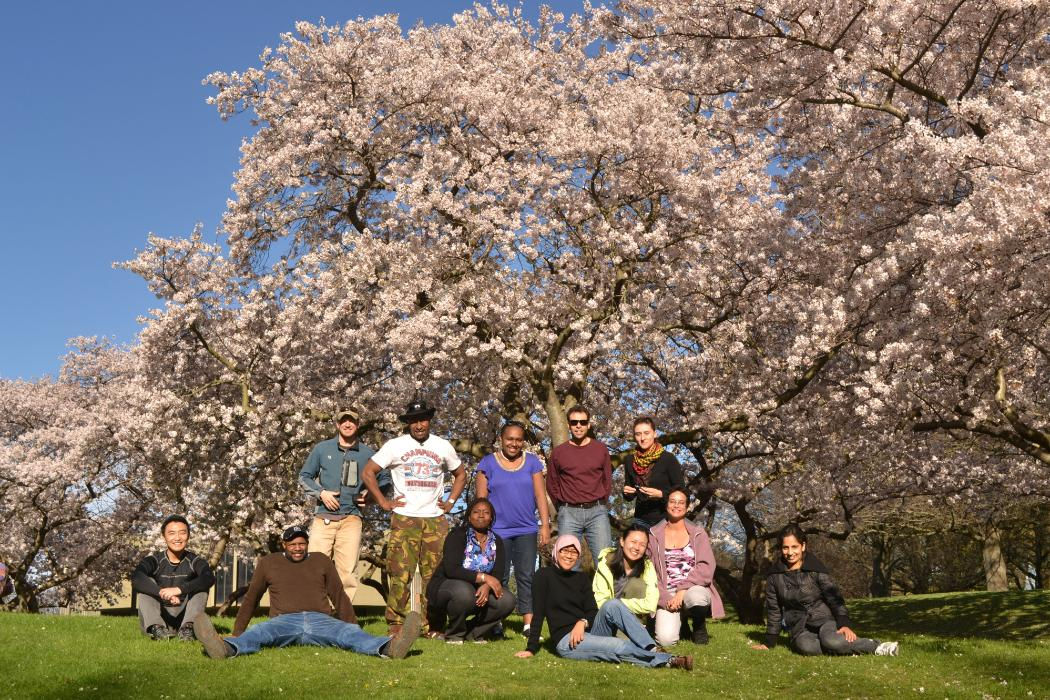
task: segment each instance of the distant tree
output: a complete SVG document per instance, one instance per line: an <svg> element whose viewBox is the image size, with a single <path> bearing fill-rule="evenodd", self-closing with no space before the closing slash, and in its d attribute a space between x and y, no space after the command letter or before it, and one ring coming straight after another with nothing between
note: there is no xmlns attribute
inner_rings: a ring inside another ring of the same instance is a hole
<svg viewBox="0 0 1050 700"><path fill-rule="evenodd" d="M83 341L67 359L59 378L38 381L0 380L0 511L4 527L0 531L0 559L9 565L20 610L36 611L44 600L63 605L90 605L113 593L131 570L137 550L146 539L138 524L152 513L148 488L149 478L136 454L121 447L119 437L123 422L135 420L127 411L128 374L133 371L125 352Z"/></svg>

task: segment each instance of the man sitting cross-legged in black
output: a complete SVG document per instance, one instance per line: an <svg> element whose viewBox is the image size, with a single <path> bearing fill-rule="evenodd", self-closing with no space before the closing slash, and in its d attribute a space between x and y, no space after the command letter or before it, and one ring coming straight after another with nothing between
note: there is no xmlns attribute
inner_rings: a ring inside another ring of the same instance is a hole
<svg viewBox="0 0 1050 700"><path fill-rule="evenodd" d="M166 546L165 551L146 556L138 565L132 575L132 588L138 594L137 605L142 631L155 640L169 639L177 635L180 640L189 641L194 639L192 620L207 606L208 591L215 582L215 578L206 560L186 549L190 532L188 521L182 515L171 515L162 522L161 530Z"/></svg>
<svg viewBox="0 0 1050 700"><path fill-rule="evenodd" d="M292 526L282 534L284 553L274 553L260 558L236 619L232 637L222 638L216 631L206 613L200 613L194 621L194 629L208 656L217 659L257 652L263 647L279 647L291 645L333 646L363 654L402 659L420 634L421 618L417 612L409 613L399 634L394 637L368 635L359 626L350 600L345 593L338 571L330 558L319 552L307 553L308 531L302 526ZM248 624L262 595L268 588L270 595L270 619L248 628Z"/></svg>

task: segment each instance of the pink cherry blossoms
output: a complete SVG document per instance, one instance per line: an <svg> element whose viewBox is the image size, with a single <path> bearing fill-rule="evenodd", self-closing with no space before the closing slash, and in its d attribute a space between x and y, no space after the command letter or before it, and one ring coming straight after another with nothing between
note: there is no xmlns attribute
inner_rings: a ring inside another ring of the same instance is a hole
<svg viewBox="0 0 1050 700"><path fill-rule="evenodd" d="M74 464L91 444L115 458L113 525L178 507L222 547L262 548L270 532L304 513L295 475L311 443L328 432L331 412L347 402L363 407L367 441L375 445L397 430L397 409L416 394L439 406L437 428L467 454L484 454L506 416L527 421L532 441L548 445L566 440L565 410L580 401L595 411L598 436L624 449L634 414L652 414L685 455L702 505L721 508L735 519L751 557L732 584L746 609L765 537L789 520L845 536L873 505L924 493L976 502L991 490L1022 496L1047 493L1050 471L1050 237L1050 88L1047 2L814 2L736 3L661 0L565 18L546 12L535 25L500 4L464 12L452 24L403 30L392 15L328 26L301 23L253 69L208 76L222 118L248 111L260 126L245 144L218 243L209 244L199 229L184 239L155 238L125 267L141 275L160 301L133 348L108 354L121 380L111 410L62 435L59 462ZM2 385L13 413L35 393L70 392L72 405L96 399L61 381L41 386ZM54 469L24 448L2 462L4 474ZM0 555L17 560L25 545L4 544Z"/></svg>

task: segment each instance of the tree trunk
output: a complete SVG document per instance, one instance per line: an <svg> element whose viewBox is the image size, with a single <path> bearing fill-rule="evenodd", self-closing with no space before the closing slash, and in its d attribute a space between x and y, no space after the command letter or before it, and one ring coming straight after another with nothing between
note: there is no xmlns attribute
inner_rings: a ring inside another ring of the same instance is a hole
<svg viewBox="0 0 1050 700"><path fill-rule="evenodd" d="M746 509L747 501L736 501L734 507L743 528L746 538L740 579L727 579L733 582L735 590L729 595L737 611L739 622L746 624L760 624L763 620L764 596L764 581L759 574L762 562L766 557L767 553L758 536L757 525Z"/></svg>
<svg viewBox="0 0 1050 700"><path fill-rule="evenodd" d="M553 387L548 385L543 401L544 410L548 417L551 448L566 442L569 438L569 433L565 408Z"/></svg>
<svg viewBox="0 0 1050 700"><path fill-rule="evenodd" d="M990 525L984 530L983 547L983 560L986 586L986 590L1001 592L1008 590L1008 580L1006 563L1002 553L1001 544L1001 531L996 525Z"/></svg>
<svg viewBox="0 0 1050 700"><path fill-rule="evenodd" d="M13 580L16 594L16 609L23 612L35 613L39 613L39 599L35 588L21 581Z"/></svg>
<svg viewBox="0 0 1050 700"><path fill-rule="evenodd" d="M230 529L227 529L226 532L217 538L210 549L208 557L208 563L210 568L214 570L218 567L222 559L230 539Z"/></svg>
<svg viewBox="0 0 1050 700"><path fill-rule="evenodd" d="M886 568L886 559L888 547L887 537L877 536L872 543L874 554L872 565L872 571L869 592L872 597L888 597L891 593L890 575Z"/></svg>
<svg viewBox="0 0 1050 700"><path fill-rule="evenodd" d="M249 589L249 586L245 585L233 591L224 603L219 606L216 611L216 616L233 616L233 614L229 612L233 605L245 595Z"/></svg>
<svg viewBox="0 0 1050 700"><path fill-rule="evenodd" d="M1047 529L1044 522L1045 514L1041 514L1040 520L1037 520L1033 528L1033 545L1032 549L1033 557L1032 567L1034 588L1039 589L1046 587L1047 579L1047 573L1044 565L1047 558L1046 544L1047 536Z"/></svg>

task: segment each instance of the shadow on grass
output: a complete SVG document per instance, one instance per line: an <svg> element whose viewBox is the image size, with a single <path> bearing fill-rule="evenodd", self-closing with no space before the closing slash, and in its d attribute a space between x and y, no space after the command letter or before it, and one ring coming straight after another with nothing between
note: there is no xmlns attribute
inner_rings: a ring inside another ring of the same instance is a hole
<svg viewBox="0 0 1050 700"><path fill-rule="evenodd" d="M960 654L956 661L961 665L971 668L975 675L985 675L1012 683L1040 683L1044 689L1050 687L1050 656L1044 651L1040 650L1029 653L1020 653L1016 650L1004 650L1000 648L982 648L973 652Z"/></svg>
<svg viewBox="0 0 1050 700"><path fill-rule="evenodd" d="M87 698L122 698L141 697L144 687L143 679L132 674L111 674L77 676L75 683L64 682L60 679L48 679L41 682L31 690L33 698L69 698L76 695Z"/></svg>
<svg viewBox="0 0 1050 700"><path fill-rule="evenodd" d="M965 637L985 639L1018 641L1050 636L1050 591L1014 591L1005 593L978 592L899 597L850 601L849 607L856 629L867 635L888 637L894 634L921 634L945 637Z"/></svg>

